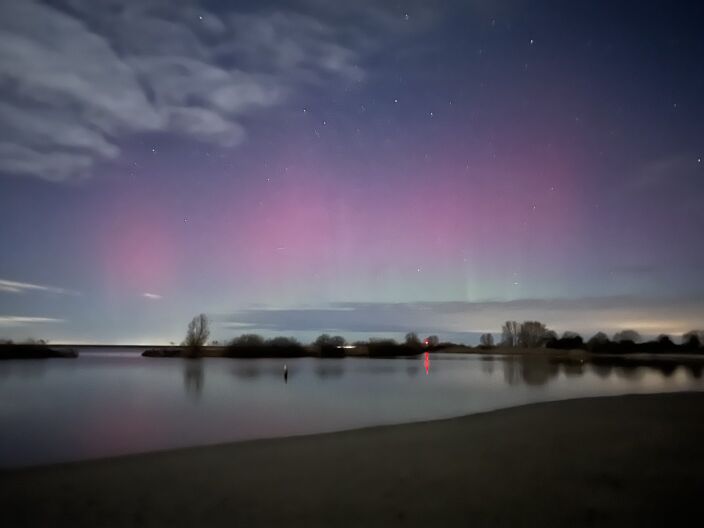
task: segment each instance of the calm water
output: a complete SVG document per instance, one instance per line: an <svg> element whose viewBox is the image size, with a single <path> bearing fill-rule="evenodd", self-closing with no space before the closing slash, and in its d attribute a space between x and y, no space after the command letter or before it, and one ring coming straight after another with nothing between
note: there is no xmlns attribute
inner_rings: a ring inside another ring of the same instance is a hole
<svg viewBox="0 0 704 528"><path fill-rule="evenodd" d="M701 371L680 367L662 370L646 367L631 368L570 364L554 365L546 360L431 354L428 374L423 356L410 359L379 359L353 358L322 360L309 358L286 360L289 372L286 384L282 375L284 360L246 360L220 359L192 360L143 358L136 352L82 350L77 360L0 361L0 467L40 464L237 440L311 433L456 416L531 402L599 395L704 389Z"/></svg>

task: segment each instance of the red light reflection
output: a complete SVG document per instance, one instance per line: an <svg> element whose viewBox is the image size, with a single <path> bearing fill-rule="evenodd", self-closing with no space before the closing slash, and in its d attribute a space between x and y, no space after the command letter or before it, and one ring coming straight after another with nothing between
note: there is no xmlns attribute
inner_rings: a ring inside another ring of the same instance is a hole
<svg viewBox="0 0 704 528"><path fill-rule="evenodd" d="M425 353L424 366L425 364L426 375L430 374L429 373L430 365L430 361L429 352L426 351Z"/></svg>

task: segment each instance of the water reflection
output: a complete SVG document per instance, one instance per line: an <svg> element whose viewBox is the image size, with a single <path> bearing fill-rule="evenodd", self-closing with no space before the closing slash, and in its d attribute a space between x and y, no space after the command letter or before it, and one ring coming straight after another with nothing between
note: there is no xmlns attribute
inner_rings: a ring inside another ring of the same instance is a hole
<svg viewBox="0 0 704 528"><path fill-rule="evenodd" d="M515 357L505 358L502 362L504 378L505 382L510 385L516 385L522 382L527 385L536 386L540 386L545 384L560 373L560 365L549 358L544 356L529 356Z"/></svg>
<svg viewBox="0 0 704 528"><path fill-rule="evenodd" d="M685 367L690 373L694 378L699 379L702 377L702 372L704 369L704 365L700 363L699 364L695 364L687 365Z"/></svg>
<svg viewBox="0 0 704 528"><path fill-rule="evenodd" d="M1 364L3 368L0 368L0 379L5 378L11 378L15 377L21 379L41 378L44 374L46 369L46 365L48 361L53 361L50 359L31 359L27 360L19 360L15 361L9 360L3 360ZM64 359L60 359L57 361L65 361Z"/></svg>
<svg viewBox="0 0 704 528"><path fill-rule="evenodd" d="M258 363L247 360L233 360L235 363L232 373L237 377L246 380L253 380L257 378L262 374L258 366Z"/></svg>
<svg viewBox="0 0 704 528"><path fill-rule="evenodd" d="M599 377L603 379L608 378L611 374L613 369L613 365L609 364L594 363L590 363L590 369Z"/></svg>
<svg viewBox="0 0 704 528"><path fill-rule="evenodd" d="M338 378L342 377L345 373L344 361L338 360L331 360L331 362L325 361L327 360L323 360L315 369L315 373L318 377L322 379L331 378Z"/></svg>
<svg viewBox="0 0 704 528"><path fill-rule="evenodd" d="M615 367L613 371L615 375L621 378L632 381L637 381L643 378L647 370L643 367L633 366L622 366L620 367Z"/></svg>
<svg viewBox="0 0 704 528"><path fill-rule="evenodd" d="M652 357L606 356L602 357L596 356L589 359L592 370L601 377L605 377L613 372L620 377L633 380L638 380L649 370L658 371L664 378L670 378L680 366L687 371L695 378L700 378L704 364L700 358L686 358L680 359L665 357Z"/></svg>
<svg viewBox="0 0 704 528"><path fill-rule="evenodd" d="M704 358L600 357L592 358L566 354L558 359L538 354L531 356L434 354L427 356L428 374L432 365L433 376L425 375L426 355L404 358L288 359L149 359L97 353L73 360L1 361L0 371L0 467L53 462L226 441L310 433L453 416L540 401L615 394L704 389ZM130 434L118 435L110 416L121 416L120 429ZM283 377L284 362L288 367L289 385ZM33 444L24 439L37 438L36 431L43 433ZM149 401L149 405L134 405L135 401Z"/></svg>
<svg viewBox="0 0 704 528"><path fill-rule="evenodd" d="M562 370L567 377L579 377L583 375L585 368L585 364L584 360L580 359L572 359L561 362Z"/></svg>
<svg viewBox="0 0 704 528"><path fill-rule="evenodd" d="M489 375L493 374L494 368L494 356L481 356L481 366L482 372Z"/></svg>
<svg viewBox="0 0 704 528"><path fill-rule="evenodd" d="M272 378L276 378L286 383L291 378L295 377L297 371L297 367L295 363L292 364L269 360L245 359L233 359L228 361L234 364L230 370L234 376L242 380L251 381L255 381L261 377Z"/></svg>
<svg viewBox="0 0 704 528"><path fill-rule="evenodd" d="M184 366L183 373L184 387L187 394L195 400L199 399L202 393L204 385L204 375L203 360L199 359L184 359Z"/></svg>
<svg viewBox="0 0 704 528"><path fill-rule="evenodd" d="M520 372L522 380L528 385L534 385L538 386L543 385L559 373L559 365L545 358L529 358L521 358L520 363Z"/></svg>

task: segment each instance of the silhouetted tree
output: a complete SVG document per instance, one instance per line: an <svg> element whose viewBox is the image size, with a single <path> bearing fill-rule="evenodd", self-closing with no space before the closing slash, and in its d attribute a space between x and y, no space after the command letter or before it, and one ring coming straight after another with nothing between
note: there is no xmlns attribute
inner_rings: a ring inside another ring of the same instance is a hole
<svg viewBox="0 0 704 528"><path fill-rule="evenodd" d="M405 335L405 343L406 345L412 347L419 348L421 347L421 343L420 339L416 333L414 332L410 332Z"/></svg>
<svg viewBox="0 0 704 528"><path fill-rule="evenodd" d="M621 331L614 334L613 339L614 342L619 343L628 342L637 343L641 341L641 337L639 333L635 331L630 329L626 329Z"/></svg>
<svg viewBox="0 0 704 528"><path fill-rule="evenodd" d="M520 325L515 321L507 321L502 327L502 338L501 345L505 347L514 347L518 346L518 340L520 329Z"/></svg>
<svg viewBox="0 0 704 528"><path fill-rule="evenodd" d="M291 337L287 337L279 336L280 337L275 337L267 340L265 343L267 346L276 347L292 347L290 346L300 347L301 345L295 338Z"/></svg>
<svg viewBox="0 0 704 528"><path fill-rule="evenodd" d="M249 358L272 357L282 358L283 357L301 357L307 354L305 350L295 339L286 337L276 337L265 341L262 336L255 334L244 334L230 341L227 346L226 355L230 357Z"/></svg>
<svg viewBox="0 0 704 528"><path fill-rule="evenodd" d="M486 333L481 335L480 340L480 346L487 348L491 348L494 347L494 336L490 333Z"/></svg>
<svg viewBox="0 0 704 528"><path fill-rule="evenodd" d="M370 339L367 345L368 353L370 357L387 357L403 355L416 355L422 352L422 348L410 346L404 343L400 344L396 343L393 339Z"/></svg>
<svg viewBox="0 0 704 528"><path fill-rule="evenodd" d="M192 319L188 326L186 337L183 344L192 355L200 355L202 348L206 343L210 334L208 320L205 314L200 314Z"/></svg>
<svg viewBox="0 0 704 528"><path fill-rule="evenodd" d="M327 334L322 334L312 343L319 348L321 357L343 357L345 354L343 347L346 343L345 339L340 336L331 336Z"/></svg>
<svg viewBox="0 0 704 528"><path fill-rule="evenodd" d="M587 344L587 348L591 351L597 352L602 351L607 348L610 342L609 338L605 333L601 332L597 332L588 340Z"/></svg>
<svg viewBox="0 0 704 528"><path fill-rule="evenodd" d="M662 351L675 350L677 347L669 336L665 334L661 334L657 339L658 346Z"/></svg>
<svg viewBox="0 0 704 528"><path fill-rule="evenodd" d="M268 354L280 357L295 357L305 355L305 350L299 341L292 337L279 336L266 340L264 345L268 350Z"/></svg>
<svg viewBox="0 0 704 528"><path fill-rule="evenodd" d="M527 348L531 348L543 346L547 336L547 329L543 323L536 321L526 321L520 325L519 334L519 339L518 339L520 346Z"/></svg>
<svg viewBox="0 0 704 528"><path fill-rule="evenodd" d="M231 340L230 346L235 347L260 347L264 346L265 342L261 336L257 334L243 334Z"/></svg>
<svg viewBox="0 0 704 528"><path fill-rule="evenodd" d="M322 334L314 341L314 345L321 347L324 346L330 346L334 347L343 346L346 344L346 340L341 336L331 336L327 334Z"/></svg>
<svg viewBox="0 0 704 528"><path fill-rule="evenodd" d="M682 345L685 350L692 351L696 351L701 347L704 340L704 332L700 331L693 330L686 333L682 336Z"/></svg>
<svg viewBox="0 0 704 528"><path fill-rule="evenodd" d="M549 335L555 333L550 331L546 333L550 336L546 339L545 346L548 348L567 350L580 349L584 347L584 343L582 337L577 333L569 331L564 332L561 338L558 339Z"/></svg>

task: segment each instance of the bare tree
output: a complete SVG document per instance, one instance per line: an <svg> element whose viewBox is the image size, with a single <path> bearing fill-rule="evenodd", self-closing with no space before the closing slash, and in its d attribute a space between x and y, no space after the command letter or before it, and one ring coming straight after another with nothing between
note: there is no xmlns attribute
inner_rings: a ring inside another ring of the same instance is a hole
<svg viewBox="0 0 704 528"><path fill-rule="evenodd" d="M414 347L419 347L421 346L421 342L418 336L415 332L410 332L405 335L405 343L407 346Z"/></svg>
<svg viewBox="0 0 704 528"><path fill-rule="evenodd" d="M490 333L486 333L481 335L480 340L480 346L490 348L490 347L494 347L494 343L495 344L493 335Z"/></svg>
<svg viewBox="0 0 704 528"><path fill-rule="evenodd" d="M200 314L192 319L188 326L186 337L182 345L189 348L192 353L197 353L206 343L210 334L208 320L206 314Z"/></svg>
<svg viewBox="0 0 704 528"><path fill-rule="evenodd" d="M518 339L520 346L528 348L533 348L542 346L548 336L548 331L544 324L538 321L525 321L520 325L519 334L519 339Z"/></svg>
<svg viewBox="0 0 704 528"><path fill-rule="evenodd" d="M514 347L518 346L518 340L520 329L520 325L515 321L507 321L502 328L502 338L501 345L507 347Z"/></svg>

